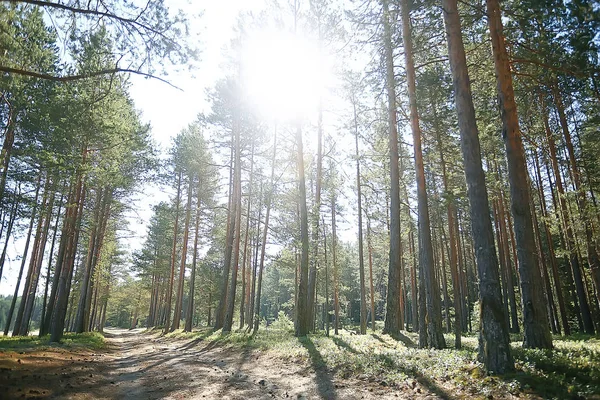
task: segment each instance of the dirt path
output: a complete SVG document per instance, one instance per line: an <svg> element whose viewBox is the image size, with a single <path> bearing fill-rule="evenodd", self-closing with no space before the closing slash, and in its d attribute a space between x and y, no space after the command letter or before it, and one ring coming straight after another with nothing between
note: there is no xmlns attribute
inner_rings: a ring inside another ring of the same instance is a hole
<svg viewBox="0 0 600 400"><path fill-rule="evenodd" d="M301 363L272 358L262 352L249 350L241 352L221 347L212 342L204 342L200 340L177 340L152 337L144 334L139 330L130 331L108 329L106 333L108 348L101 352L54 348L32 351L0 353L0 398L113 399L268 399L276 398L309 399L353 399L424 398L423 394L416 392L408 395L377 384L360 381L337 380L328 371L313 367L311 362Z"/></svg>

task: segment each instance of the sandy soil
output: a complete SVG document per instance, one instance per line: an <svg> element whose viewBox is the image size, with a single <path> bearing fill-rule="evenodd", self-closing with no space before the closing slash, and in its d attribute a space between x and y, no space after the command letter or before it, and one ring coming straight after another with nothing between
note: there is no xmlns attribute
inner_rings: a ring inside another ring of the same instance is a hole
<svg viewBox="0 0 600 400"><path fill-rule="evenodd" d="M307 399L380 399L403 398L438 398L416 382L398 389L386 386L381 383L335 378L329 371L313 367L314 360L305 362L287 361L271 357L258 351L237 352L210 342L157 338L143 334L141 330L132 331L108 329L106 333L108 347L101 351L94 351L51 347L42 349L0 352L0 399L42 398L47 399L268 399L276 398Z"/></svg>

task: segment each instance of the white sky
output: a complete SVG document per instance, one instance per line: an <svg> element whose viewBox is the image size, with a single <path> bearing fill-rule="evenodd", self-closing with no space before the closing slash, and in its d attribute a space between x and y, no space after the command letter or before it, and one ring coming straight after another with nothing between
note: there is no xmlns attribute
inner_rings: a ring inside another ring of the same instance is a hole
<svg viewBox="0 0 600 400"><path fill-rule="evenodd" d="M166 150L170 147L171 139L183 128L193 121L199 113L208 111L210 106L206 100L206 92L222 75L221 67L224 61L224 48L230 41L233 32L232 27L241 11L262 9L266 0L210 0L206 1L176 0L166 0L165 5L173 11L181 9L190 17L191 34L200 38L199 48L201 49L200 61L196 70L179 72L170 71L164 78L182 90L177 89L163 82L132 75L130 92L136 107L142 114L142 120L151 124L153 137L162 150ZM147 224L152 214L152 206L161 201L166 201L174 193L163 193L155 186L144 187L131 206L136 210L128 213L129 227L135 235L127 240L130 249L140 249L146 234ZM0 295L13 294L20 263L15 256L22 253L25 240L21 239L11 246L0 286ZM355 229L344 229L341 225L338 232L342 240L352 240L356 236ZM204 15L200 18L196 17L201 11Z"/></svg>
<svg viewBox="0 0 600 400"><path fill-rule="evenodd" d="M156 80L143 78L139 76L132 76L130 92L136 107L142 114L142 120L151 124L153 137L163 150L168 149L172 137L194 120L200 111L207 111L208 103L206 102L205 89L210 88L221 75L219 67L223 59L223 47L229 42L232 32L231 28L238 14L243 10L260 8L264 0L210 0L206 1L178 0L166 0L165 5L172 11L183 10L190 18L191 36L198 35L202 41L198 44L201 50L199 67L196 71L170 72L165 78L183 91ZM146 187L133 206L137 211L130 213L130 229L135 232L135 237L129 239L131 248L140 248L146 233L147 224L152 214L151 206L169 198L167 193L162 193L155 187ZM0 295L13 295L21 260L15 258L21 254L26 243L23 237L10 245L0 285ZM202 18L191 17L203 12Z"/></svg>

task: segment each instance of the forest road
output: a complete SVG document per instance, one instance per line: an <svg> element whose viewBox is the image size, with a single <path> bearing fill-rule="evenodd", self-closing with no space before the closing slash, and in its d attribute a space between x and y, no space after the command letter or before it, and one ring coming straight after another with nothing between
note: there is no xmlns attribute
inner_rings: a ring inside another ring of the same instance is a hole
<svg viewBox="0 0 600 400"><path fill-rule="evenodd" d="M144 329L128 330L110 328L105 330L107 348L99 351L62 347L50 347L28 351L0 352L0 399L66 399L71 400L94 399L221 399L362 399L437 398L425 393L408 396L391 388L356 380L336 377L318 362L318 352L314 348L309 360L285 360L255 349L238 350L223 346L217 341L204 341L200 339L178 339L159 337L144 333Z"/></svg>

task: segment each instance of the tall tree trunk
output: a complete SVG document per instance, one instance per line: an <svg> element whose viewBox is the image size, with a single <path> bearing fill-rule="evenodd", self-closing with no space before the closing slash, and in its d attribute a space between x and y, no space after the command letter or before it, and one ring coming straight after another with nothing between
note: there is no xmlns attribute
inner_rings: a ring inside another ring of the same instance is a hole
<svg viewBox="0 0 600 400"><path fill-rule="evenodd" d="M239 329L242 329L245 323L245 313L246 309L245 305L247 297L248 288L247 287L247 262L252 256L248 257L248 245L250 233L250 217L254 171L254 141L252 141L251 149L250 168L247 202L246 215L246 224L244 236L244 249L242 263L242 293L240 299L240 325Z"/></svg>
<svg viewBox="0 0 600 400"><path fill-rule="evenodd" d="M235 200L236 181L234 169L235 169L235 157L237 157L238 129L237 123L234 123L231 139L230 168L229 191L229 196L227 220L227 226L225 250L223 273L219 301L215 313L215 318L214 329L217 330L223 327L225 313L227 305L227 298L229 282L229 277L232 264L233 249L235 237L236 221L237 210L236 209L237 203Z"/></svg>
<svg viewBox="0 0 600 400"><path fill-rule="evenodd" d="M510 227L507 228L506 219L502 189L500 189L497 202L499 226L502 242L500 247L504 254L505 265L504 263L506 282L506 291L508 298L504 300L509 302L510 310L511 332L516 333L520 331L519 327L514 282L513 268L509 252L509 247L508 238Z"/></svg>
<svg viewBox="0 0 600 400"><path fill-rule="evenodd" d="M15 137L14 126L14 112L5 95L1 95L5 101L9 105L9 109L5 134L2 149L0 152L0 202L1 204L4 197L4 195L9 165Z"/></svg>
<svg viewBox="0 0 600 400"><path fill-rule="evenodd" d="M353 102L353 109L355 137L356 174L358 212L358 239L360 287L360 297L361 301L360 308L360 334L366 334L367 326L366 290L365 283L364 253L363 248L363 234L362 211L362 202L360 168L360 158L358 136L358 123L356 107L356 100L353 95L352 104Z"/></svg>
<svg viewBox="0 0 600 400"><path fill-rule="evenodd" d="M462 36L460 17L458 13L457 0L442 0L442 4L455 97L461 141L461 147L471 213L471 226L476 253L479 282L480 316L479 347L479 358L486 370L501 374L515 369L511 353L508 326L502 303L499 281L499 275L491 221L489 214L490 209L481 158L479 139ZM456 232L459 232L457 219ZM460 246L460 234L457 242Z"/></svg>
<svg viewBox="0 0 600 400"><path fill-rule="evenodd" d="M552 348L552 339L549 327L546 309L543 303L543 293L542 288L539 284L541 277L539 270L536 265L534 256L535 248L532 220L530 209L530 196L526 173L527 169L516 106L509 62L504 39L499 0L486 0L488 20L492 44L497 83L497 88L503 123L503 136L505 144L511 195L511 208L513 216L517 249L523 311L524 339L523 346L531 348Z"/></svg>
<svg viewBox="0 0 600 400"><path fill-rule="evenodd" d="M317 142L317 163L315 193L315 202L313 206L313 224L312 241L313 245L308 284L308 298L307 303L309 327L313 325L316 315L315 311L316 307L317 271L319 262L319 235L320 229L319 225L320 219L321 195L322 177L322 140L323 132L322 123L323 113L321 100L319 102L317 128L318 137Z"/></svg>
<svg viewBox="0 0 600 400"><path fill-rule="evenodd" d="M45 285L43 301L40 322L39 337L43 336L42 328L43 324L46 319L47 309L47 304L48 290L52 269L53 257L56 240L59 224L64 197L64 192L60 197L59 204L56 219L53 230L53 235L50 250L47 268Z"/></svg>
<svg viewBox="0 0 600 400"><path fill-rule="evenodd" d="M555 186L558 193L557 198L558 204L560 208L560 218L563 234L571 268L584 329L586 333L593 334L595 330L593 323L590 309L583 281L582 271L576 251L576 243L566 201L562 177L559 165L554 137L550 129L547 117L547 112L544 123L550 159L555 178Z"/></svg>
<svg viewBox="0 0 600 400"><path fill-rule="evenodd" d="M32 249L30 260L21 298L15 320L13 331L13 336L25 335L22 331L22 323L27 302L32 300L28 300L33 280L35 273L35 269L38 263L39 250L41 243L41 237L45 214L44 214L47 204L50 182L50 178L48 174L44 186L44 193L40 207L40 212L38 218L37 226ZM35 298L35 290L33 294Z"/></svg>
<svg viewBox="0 0 600 400"><path fill-rule="evenodd" d="M383 43L385 54L387 103L388 107L388 125L389 133L388 137L390 174L390 235L389 258L388 286L384 332L393 335L399 334L401 329L400 322L399 287L401 263L400 244L400 176L396 105L396 98L391 21L388 0L382 0L383 10L382 16L384 29Z"/></svg>
<svg viewBox="0 0 600 400"><path fill-rule="evenodd" d="M95 251L95 246L97 242L97 238L100 221L100 211L103 207L102 197L103 193L102 189L98 188L96 191L96 195L93 220L88 243L88 252L86 261L80 286L80 293L75 324L75 332L80 333L86 331L84 321L86 298L92 275L93 255Z"/></svg>
<svg viewBox="0 0 600 400"><path fill-rule="evenodd" d="M69 207L75 201L76 195L76 180L70 179L69 189L65 209L65 214L63 218L57 259L55 265L55 269L52 281L52 288L50 294L45 318L40 328L40 336L43 336L49 333L53 314L56 302L56 297L58 290L60 278L62 271L62 264L64 263L70 227L71 225L66 218L71 216L73 211L73 206Z"/></svg>
<svg viewBox="0 0 600 400"><path fill-rule="evenodd" d="M438 125L437 108L433 103L433 107L436 124L436 136L442 171L442 177L446 201L446 206L448 229L449 252L451 276L454 294L453 301L455 312L455 321L454 325L455 341L455 348L461 349L461 316L462 314L460 296L460 282L458 278L458 258L456 240L454 229L454 196L448 182L448 175L440 129Z"/></svg>
<svg viewBox="0 0 600 400"><path fill-rule="evenodd" d="M178 230L179 216L179 210L181 191L181 184L183 172L178 172L177 192L175 202L175 220L173 234L173 243L171 252L169 281L167 289L166 297L165 314L164 318L165 322L164 327L164 333L168 332L170 328L171 308L175 275L176 255Z"/></svg>
<svg viewBox="0 0 600 400"><path fill-rule="evenodd" d="M222 331L225 332L230 332L233 324L233 316L237 283L237 276L239 268L239 263L241 232L242 184L241 186L241 151L240 128L239 123L236 119L235 137L235 159L234 182L234 207L236 211L234 217L235 218L233 235L234 241L232 251L232 259L231 264L232 274L225 306Z"/></svg>
<svg viewBox="0 0 600 400"><path fill-rule="evenodd" d="M193 189L193 176L188 176L188 190L184 226L182 250L180 266L178 286L175 309L172 325L170 329L172 331L179 329L182 313L184 289L185 277L185 269L187 257L187 253L189 234L189 226L191 215L191 208Z"/></svg>
<svg viewBox="0 0 600 400"><path fill-rule="evenodd" d="M410 113L410 118L414 149L416 177L417 182L419 247L419 262L423 270L423 278L425 282L427 313L427 326L420 329L427 329L427 346L439 349L446 347L441 324L441 311L439 289L435 275L430 223L421 140L421 130L419 124L419 116L417 108L416 91L416 77L414 65L409 10L410 6L408 0L402 0L401 5L402 33L403 38Z"/></svg>
<svg viewBox="0 0 600 400"><path fill-rule="evenodd" d="M193 256L192 261L192 266L187 308L185 320L185 332L191 332L192 330L194 311L194 304L195 288L196 270L198 253L199 231L201 216L201 205L202 183L200 179L198 183L197 198L194 234Z"/></svg>
<svg viewBox="0 0 600 400"><path fill-rule="evenodd" d="M298 199L300 215L300 234L301 250L299 280L298 288L297 325L295 334L299 337L306 336L309 331L311 325L310 320L311 313L309 309L308 298L308 284L309 250L308 220L307 209L305 175L302 131L299 125L296 128L296 142L297 160L298 182Z"/></svg>
<svg viewBox="0 0 600 400"><path fill-rule="evenodd" d="M81 165L78 169L76 176L75 193L74 202L69 204L64 220L66 227L67 238L65 245L62 265L57 264L57 269L61 268L56 297L56 304L52 312L50 328L50 342L59 342L62 338L65 325L65 318L67 314L68 303L77 247L79 236L82 211L85 198L85 181L84 170L88 156L87 143L82 148L82 152Z"/></svg>
<svg viewBox="0 0 600 400"><path fill-rule="evenodd" d="M275 126L273 146L273 153L271 163L271 171L269 187L266 199L266 205L265 220L261 244L260 257L260 264L258 265L257 278L258 282L257 282L255 306L253 326L253 335L258 331L260 320L260 305L264 264L268 234L270 214L272 199L275 190L274 181L275 168L277 151L277 128ZM300 321L297 314L297 327ZM260 228L260 221L259 223L259 230Z"/></svg>
<svg viewBox="0 0 600 400"><path fill-rule="evenodd" d="M546 201L542 182L541 173L537 150L535 150L534 159L536 170L535 169L538 188L539 199L542 211L542 221L547 244L552 271L552 275L558 303L563 331L565 335L570 335L570 329L561 282L558 273L558 269L552 237L547 223L548 215L546 207Z"/></svg>
<svg viewBox="0 0 600 400"><path fill-rule="evenodd" d="M40 172L38 179L34 201L34 205L32 211L30 222L28 229L27 237L24 248L23 253L21 264L13 297L11 301L11 305L7 316L6 325L4 329L4 336L7 336L10 329L11 322L17 300L18 292L24 269L27 259L28 250L30 241L32 234L34 222L36 218L36 213L38 204L38 200L40 188L41 173ZM15 326L17 325L15 322Z"/></svg>
<svg viewBox="0 0 600 400"><path fill-rule="evenodd" d="M334 334L337 335L339 334L339 313L340 309L339 300L339 278L337 262L337 238L336 215L336 200L335 189L333 189L331 197L331 214L332 236L332 258L334 281Z"/></svg>
<svg viewBox="0 0 600 400"><path fill-rule="evenodd" d="M35 265L33 265L33 271L29 288L27 293L23 317L21 324L20 333L22 335L28 335L30 322L32 315L36 298L36 294L43 261L46 244L48 236L56 192L53 182L48 186L51 191L49 199L46 204L46 214L43 218L44 222L41 232L41 236L37 251Z"/></svg>
<svg viewBox="0 0 600 400"><path fill-rule="evenodd" d="M3 270L6 258L7 251L13 228L15 220L16 220L19 201L17 200L18 196L17 192L15 191L13 202L9 216L7 228L5 232L3 232L6 236L5 241L0 259L0 281L3 274Z"/></svg>
<svg viewBox="0 0 600 400"><path fill-rule="evenodd" d="M373 265L372 252L373 252L370 233L371 232L369 219L367 213L367 242L369 262L369 271L370 293L370 299L371 321L371 328L374 333L375 329L375 323L376 319L375 310L375 293L373 279Z"/></svg>
<svg viewBox="0 0 600 400"><path fill-rule="evenodd" d="M593 281L596 287L597 292L600 293L600 259L596 249L597 245L592 232L591 222L591 218L588 218L587 205L587 199L584 190L581 185L581 173L578 167L573 144L566 117L563 102L557 82L553 86L553 95L555 100L555 104L559 115L559 119L565 141L567 151L568 155L570 168L576 193L576 201L578 208L581 222L584 228L588 261L592 274ZM586 333L592 333L588 326L586 326Z"/></svg>

